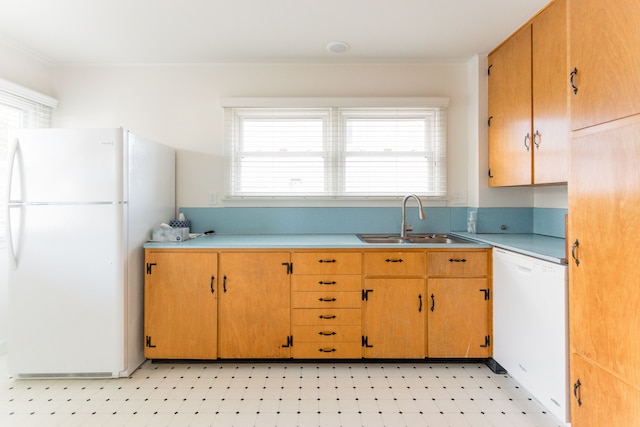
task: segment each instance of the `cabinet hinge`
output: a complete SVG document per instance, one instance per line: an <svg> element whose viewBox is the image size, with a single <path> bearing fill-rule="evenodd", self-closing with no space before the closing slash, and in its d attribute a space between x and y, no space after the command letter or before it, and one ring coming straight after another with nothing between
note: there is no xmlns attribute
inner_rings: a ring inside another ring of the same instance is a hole
<svg viewBox="0 0 640 427"><path fill-rule="evenodd" d="M485 341L483 345L479 345L481 346L479 347L486 348L491 346L491 340L490 335L486 335L485 337Z"/></svg>
<svg viewBox="0 0 640 427"><path fill-rule="evenodd" d="M362 301L368 301L368 294L371 292L373 292L373 290L366 289L368 290L363 289L362 292Z"/></svg>
<svg viewBox="0 0 640 427"><path fill-rule="evenodd" d="M488 176L489 178L493 178L494 177L491 172L491 168L489 168L488 171Z"/></svg>
<svg viewBox="0 0 640 427"><path fill-rule="evenodd" d="M151 273L152 275L152 268L158 264L154 263L146 263L146 274L150 275Z"/></svg>
<svg viewBox="0 0 640 427"><path fill-rule="evenodd" d="M145 342L145 346L149 348L155 348L156 346L151 343L151 336L146 336Z"/></svg>
<svg viewBox="0 0 640 427"><path fill-rule="evenodd" d="M368 344L368 337L366 336L362 336L362 346L364 347L371 348L374 346Z"/></svg>
<svg viewBox="0 0 640 427"><path fill-rule="evenodd" d="M293 345L293 336L288 336L287 339L286 344L282 345L282 348L286 348L294 346Z"/></svg>
<svg viewBox="0 0 640 427"><path fill-rule="evenodd" d="M479 289L479 291L484 293L484 300L488 301L489 299L490 301L490 289Z"/></svg>

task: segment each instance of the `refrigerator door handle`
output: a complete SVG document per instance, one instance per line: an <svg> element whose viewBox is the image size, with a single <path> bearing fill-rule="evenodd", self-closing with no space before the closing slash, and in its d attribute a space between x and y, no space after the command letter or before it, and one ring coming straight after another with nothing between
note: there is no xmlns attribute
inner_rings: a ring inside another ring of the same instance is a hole
<svg viewBox="0 0 640 427"><path fill-rule="evenodd" d="M5 213L6 223L6 237L8 246L10 267L16 268L17 264L17 251L13 241L13 226L11 220L11 208L18 208L22 211L23 205L11 200L11 191L13 187L14 168L19 152L19 142L17 137L10 146L8 154L8 163L6 197L7 197L6 204L7 208Z"/></svg>

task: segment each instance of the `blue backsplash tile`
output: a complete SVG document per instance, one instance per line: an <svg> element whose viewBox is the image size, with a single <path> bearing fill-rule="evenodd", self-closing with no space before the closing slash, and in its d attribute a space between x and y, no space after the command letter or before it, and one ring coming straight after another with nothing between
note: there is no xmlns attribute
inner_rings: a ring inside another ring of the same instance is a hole
<svg viewBox="0 0 640 427"><path fill-rule="evenodd" d="M191 221L191 233L200 233L213 229L216 233L234 234L278 234L365 233L400 233L401 208L389 207L323 207L282 208L278 207L254 207L246 208L232 207L230 208L181 208L180 212ZM425 221L419 221L417 207L407 207L407 223L413 227L413 232L430 233L447 233L453 231L466 231L469 210L477 210L477 233L535 233L564 238L564 217L567 209L511 208L441 208L437 207L425 208Z"/></svg>

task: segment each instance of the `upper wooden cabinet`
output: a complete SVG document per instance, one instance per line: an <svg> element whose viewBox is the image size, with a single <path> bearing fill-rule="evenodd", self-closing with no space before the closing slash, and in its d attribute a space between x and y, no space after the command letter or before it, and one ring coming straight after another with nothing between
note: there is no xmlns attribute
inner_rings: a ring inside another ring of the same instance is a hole
<svg viewBox="0 0 640 427"><path fill-rule="evenodd" d="M489 55L489 90L488 95L489 117L489 186L512 186L561 183L568 181L568 145L569 133L567 101L568 90L567 79L567 37L566 0L556 0Z"/></svg>
<svg viewBox="0 0 640 427"><path fill-rule="evenodd" d="M607 2L596 0L570 0L570 51L569 72L576 71L572 77L571 104L571 127L575 130L640 113L640 79L638 75L640 68L640 56L639 52L640 40L640 3L636 0L618 0Z"/></svg>

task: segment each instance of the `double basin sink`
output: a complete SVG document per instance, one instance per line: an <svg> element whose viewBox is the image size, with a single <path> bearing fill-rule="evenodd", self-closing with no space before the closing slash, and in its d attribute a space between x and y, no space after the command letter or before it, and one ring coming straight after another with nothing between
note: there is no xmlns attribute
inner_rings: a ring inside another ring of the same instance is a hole
<svg viewBox="0 0 640 427"><path fill-rule="evenodd" d="M424 234L416 233L414 234L409 234L405 237L402 237L398 234L359 234L357 235L360 240L366 243L377 244L472 244L474 242L458 237L445 234Z"/></svg>

